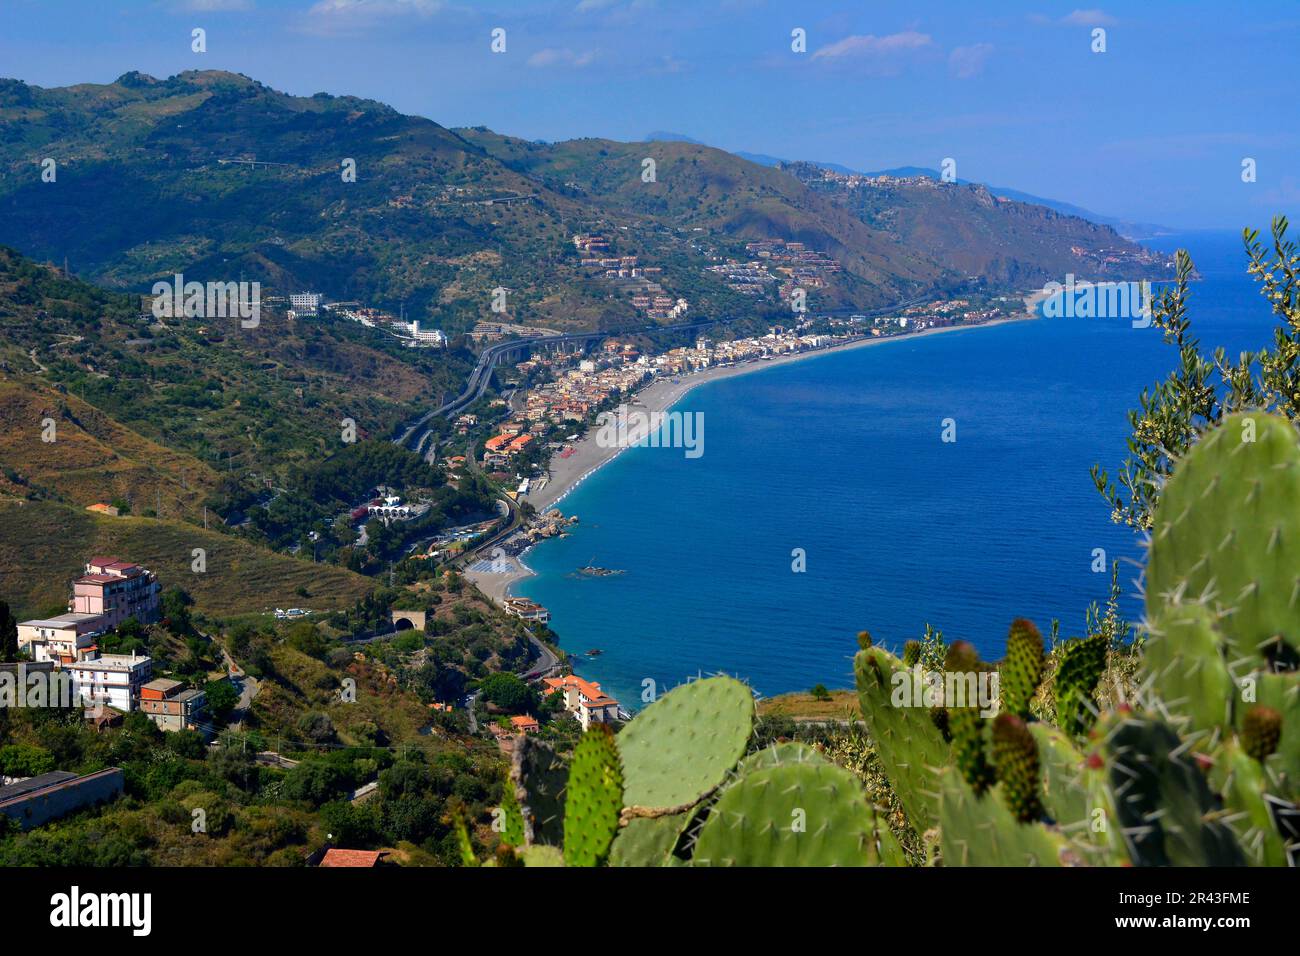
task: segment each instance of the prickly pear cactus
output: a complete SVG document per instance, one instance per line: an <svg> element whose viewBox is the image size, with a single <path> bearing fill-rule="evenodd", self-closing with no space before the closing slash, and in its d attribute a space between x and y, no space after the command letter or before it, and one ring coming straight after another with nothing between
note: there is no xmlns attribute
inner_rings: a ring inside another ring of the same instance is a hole
<svg viewBox="0 0 1300 956"><path fill-rule="evenodd" d="M1022 618L1012 622L1007 642L1006 657L1001 668L1000 683L1001 711L1025 719L1030 717L1030 705L1042 679L1045 663L1044 641L1038 629L1032 622Z"/></svg>
<svg viewBox="0 0 1300 956"><path fill-rule="evenodd" d="M511 780L515 786L515 795L523 817L525 828L525 843L539 843L559 846L563 840L564 794L567 772L563 762L550 745L525 735L518 743L512 755Z"/></svg>
<svg viewBox="0 0 1300 956"><path fill-rule="evenodd" d="M596 724L583 735L575 748L567 784L564 823L563 857L566 865L591 867L601 865L606 858L618 827L623 801L623 775L613 733L604 724Z"/></svg>
<svg viewBox="0 0 1300 956"><path fill-rule="evenodd" d="M1018 823L1030 823L1038 820L1044 815L1041 791L1040 763L1035 740L1023 720L1012 714L1000 714L993 721L991 730L993 761L1004 800Z"/></svg>
<svg viewBox="0 0 1300 956"><path fill-rule="evenodd" d="M982 798L978 798L953 767L940 773L938 784L942 795L940 819L942 858L944 866L1052 866L1071 865L1079 861L1076 852L1064 834L1039 822L1020 823L1008 808L1000 793L1001 783Z"/></svg>
<svg viewBox="0 0 1300 956"><path fill-rule="evenodd" d="M978 711L977 700L945 700L947 715L947 729L951 739L952 761L977 796L982 796L995 782L993 768L988 758L986 732L987 719ZM950 646L945 661L945 672L958 675L959 680L968 675L974 675L979 671L980 661L974 646L964 641L957 641ZM969 685L953 682L953 689L964 695Z"/></svg>
<svg viewBox="0 0 1300 956"><path fill-rule="evenodd" d="M1190 750L1167 724L1132 712L1119 712L1095 729L1094 755L1103 762L1115 797L1114 805L1129 854L1134 864L1164 866L1238 866L1247 862L1230 827L1222 820L1221 806Z"/></svg>
<svg viewBox="0 0 1300 956"><path fill-rule="evenodd" d="M1176 467L1163 490L1154 517L1153 539L1145 579L1149 617L1155 618L1167 604L1203 601L1226 622L1222 634L1228 645L1228 661L1235 673L1245 661L1251 668L1268 664L1294 667L1300 640L1300 590L1294 579L1300 564L1300 446L1294 426L1287 419L1260 411L1233 414L1205 434Z"/></svg>
<svg viewBox="0 0 1300 956"><path fill-rule="evenodd" d="M868 803L860 780L846 770L823 762L808 761L769 765L745 774L724 790L711 810L695 845L692 866L839 866L900 865L905 859L891 832Z"/></svg>
<svg viewBox="0 0 1300 956"><path fill-rule="evenodd" d="M1055 679L1057 725L1071 737L1085 732L1097 718L1093 694L1105 669L1107 647L1104 636L1094 635L1086 638L1068 640L1064 646Z"/></svg>
<svg viewBox="0 0 1300 956"><path fill-rule="evenodd" d="M939 823L939 803L935 773L949 763L949 747L927 708L911 694L910 706L895 706L894 691L905 681L912 682L913 674L896 658L879 647L868 647L855 656L855 672L861 710L881 764L912 826L920 833Z"/></svg>
<svg viewBox="0 0 1300 956"><path fill-rule="evenodd" d="M659 867L673 864L672 853L689 819L688 812L651 818L633 818L618 833L613 843L609 861L611 866L624 867Z"/></svg>
<svg viewBox="0 0 1300 956"><path fill-rule="evenodd" d="M616 741L623 764L625 805L640 812L686 809L721 784L743 754L752 731L755 708L750 689L731 677L713 677L679 686L649 706L621 730Z"/></svg>
<svg viewBox="0 0 1300 956"><path fill-rule="evenodd" d="M1233 701L1236 688L1224 657L1225 643L1215 627L1211 612L1202 604L1172 604L1152 620L1143 653L1142 674L1157 699L1160 710L1182 736L1204 741L1231 726Z"/></svg>
<svg viewBox="0 0 1300 956"><path fill-rule="evenodd" d="M735 776L739 777L751 772L773 766L803 763L830 763L815 748L800 742L783 742L772 744L746 756L736 768Z"/></svg>
<svg viewBox="0 0 1300 956"><path fill-rule="evenodd" d="M526 827L524 817L517 798L514 782L507 777L503 784L503 790L500 810L502 814L504 828L502 834L502 842L513 847L523 847L526 843Z"/></svg>
<svg viewBox="0 0 1300 956"><path fill-rule="evenodd" d="M1280 796L1280 785L1275 774L1257 757L1247 752L1234 740L1229 740L1213 752L1209 780L1215 791L1222 794L1228 813L1225 820L1250 864L1260 866L1288 866L1288 834L1295 841L1295 831L1300 825L1300 816L1294 806Z"/></svg>

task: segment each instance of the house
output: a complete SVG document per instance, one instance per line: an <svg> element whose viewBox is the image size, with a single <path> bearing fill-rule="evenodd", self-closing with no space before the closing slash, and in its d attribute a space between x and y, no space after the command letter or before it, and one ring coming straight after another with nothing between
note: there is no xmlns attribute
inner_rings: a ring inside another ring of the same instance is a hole
<svg viewBox="0 0 1300 956"><path fill-rule="evenodd" d="M372 868L378 866L387 852L382 850L374 851L330 848L325 853L318 866L323 867L331 867Z"/></svg>
<svg viewBox="0 0 1300 956"><path fill-rule="evenodd" d="M89 806L107 802L123 793L123 772L116 767L81 776L65 771L56 771L29 778L0 788L0 815L5 816L20 829L27 830Z"/></svg>
<svg viewBox="0 0 1300 956"><path fill-rule="evenodd" d="M517 715L510 718L510 722L514 731L521 734L535 733L539 731L540 726L537 720L530 715Z"/></svg>
<svg viewBox="0 0 1300 956"><path fill-rule="evenodd" d="M95 638L109 629L102 614L68 613L51 618L27 620L18 624L18 639L19 649L27 652L33 661L42 662L50 661L65 664L81 660L93 655L96 649Z"/></svg>
<svg viewBox="0 0 1300 956"><path fill-rule="evenodd" d="M560 678L543 678L544 694L560 693L564 695L565 709L577 718L584 731L593 723L607 723L618 718L619 702L605 694L598 683L588 681L576 675L571 674Z"/></svg>
<svg viewBox="0 0 1300 956"><path fill-rule="evenodd" d="M108 654L65 665L64 669L73 673L74 695L86 706L104 705L126 713L135 710L141 698L141 688L152 678L152 659L147 656Z"/></svg>
<svg viewBox="0 0 1300 956"><path fill-rule="evenodd" d="M188 688L180 682L163 678L157 678L141 686L139 699L140 709L162 730L171 732L184 729L203 730L207 722L205 693L200 690Z"/></svg>
<svg viewBox="0 0 1300 956"><path fill-rule="evenodd" d="M138 565L111 557L94 557L85 565L85 574L73 581L73 598L69 605L70 612L103 616L105 630L115 628L128 618L134 617L142 623L152 623L160 618L160 586L154 574Z"/></svg>
<svg viewBox="0 0 1300 956"><path fill-rule="evenodd" d="M534 621L545 624L549 622L549 612L545 607L530 600L522 598L507 598L504 603L504 611L526 621Z"/></svg>
<svg viewBox="0 0 1300 956"><path fill-rule="evenodd" d="M114 506L104 503L95 503L86 507L87 511L113 517L120 517L120 509Z"/></svg>

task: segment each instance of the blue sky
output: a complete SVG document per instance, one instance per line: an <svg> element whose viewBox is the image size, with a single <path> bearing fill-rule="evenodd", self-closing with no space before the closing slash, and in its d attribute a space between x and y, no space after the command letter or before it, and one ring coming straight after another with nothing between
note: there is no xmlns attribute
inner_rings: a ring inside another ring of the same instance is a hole
<svg viewBox="0 0 1300 956"><path fill-rule="evenodd" d="M1293 2L1145 2L1088 7L1042 2L780 2L776 0L605 0L446 2L423 0L0 0L0 74L44 86L109 81L132 68L161 77L194 67L234 70L296 95L322 91L371 97L450 126L483 125L512 135L551 140L582 136L640 139L656 129L679 132L723 148L832 162L867 170L906 165L937 167L944 157L956 158L958 176L1079 204L1101 213L1184 228L1265 227L1273 212L1300 213L1300 109L1290 83L1300 29L1300 8ZM1243 184L1240 165L1245 157L1256 160L1257 182ZM207 30L207 53L191 52L190 31ZM506 30L506 53L491 53L491 30ZM792 52L791 30L806 30L807 53ZM1106 30L1106 52L1091 52L1093 29Z"/></svg>

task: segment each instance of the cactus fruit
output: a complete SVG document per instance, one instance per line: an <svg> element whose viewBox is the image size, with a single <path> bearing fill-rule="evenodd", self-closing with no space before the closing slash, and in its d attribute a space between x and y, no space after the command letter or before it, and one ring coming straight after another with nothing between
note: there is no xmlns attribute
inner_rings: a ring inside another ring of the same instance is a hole
<svg viewBox="0 0 1300 956"><path fill-rule="evenodd" d="M872 638L869 632L864 630L857 634L857 642L860 650L865 650L872 647Z"/></svg>
<svg viewBox="0 0 1300 956"><path fill-rule="evenodd" d="M1143 651L1142 668L1146 684L1156 699L1155 706L1183 736L1196 736L1198 740L1213 736L1231 724L1231 703L1236 689L1223 654L1225 642L1215 628L1210 611L1202 604L1175 604L1167 607L1152 621Z"/></svg>
<svg viewBox="0 0 1300 956"><path fill-rule="evenodd" d="M893 691L915 676L896 658L881 648L873 647L859 652L855 658L855 672L861 710L881 764L913 828L919 833L937 825L939 804L934 772L948 763L949 749L923 701L911 700L911 706L894 706Z"/></svg>
<svg viewBox="0 0 1300 956"><path fill-rule="evenodd" d="M1085 732L1095 720L1096 712L1092 696L1105 669L1107 648L1105 638L1099 634L1085 638L1068 640L1064 645L1055 679L1057 725L1071 737Z"/></svg>
<svg viewBox="0 0 1300 956"><path fill-rule="evenodd" d="M692 864L698 866L862 866L901 862L902 854L893 835L867 802L862 783L850 772L828 763L804 762L768 766L745 774L723 791L711 810L695 844Z"/></svg>
<svg viewBox="0 0 1300 956"><path fill-rule="evenodd" d="M986 722L971 699L970 684L967 679L976 675L980 668L978 653L970 642L956 641L949 647L945 661L945 674L957 674L957 680L951 682L952 689L962 691L962 700L945 701L948 718L947 727L952 747L952 760L977 797L982 796L995 781L993 769L988 760L985 729ZM945 693L951 683L945 678Z"/></svg>
<svg viewBox="0 0 1300 956"><path fill-rule="evenodd" d="M595 724L581 737L574 751L566 789L563 854L567 866L597 866L604 862L618 827L623 801L623 776L613 734L605 724Z"/></svg>
<svg viewBox="0 0 1300 956"><path fill-rule="evenodd" d="M1274 708L1256 705L1247 709L1243 716L1241 738L1245 753L1261 763L1278 750L1282 726L1282 715Z"/></svg>
<svg viewBox="0 0 1300 956"><path fill-rule="evenodd" d="M1012 714L1002 714L994 719L991 733L994 764L1004 800L1008 808L1020 823L1029 823L1039 820L1043 815L1043 806L1040 794L1040 763L1035 740L1022 719Z"/></svg>
<svg viewBox="0 0 1300 956"><path fill-rule="evenodd" d="M523 816L525 828L525 843L530 844L538 843L558 846L563 842L564 792L567 775L563 762L549 745L526 735L518 743L512 755L511 778L515 786L515 794Z"/></svg>
<svg viewBox="0 0 1300 956"><path fill-rule="evenodd" d="M617 742L623 765L626 807L646 811L685 809L716 788L743 755L753 727L755 707L750 689L731 677L713 677L679 686L649 706L619 732Z"/></svg>
<svg viewBox="0 0 1300 956"><path fill-rule="evenodd" d="M1153 618L1168 603L1204 601L1225 618L1224 637L1228 644L1228 662L1235 670L1239 661L1251 661L1251 666L1294 666L1300 635L1300 588L1294 575L1300 561L1300 453L1295 427L1287 419L1261 411L1231 414L1198 441L1175 468L1163 490L1154 517L1153 537L1145 580L1149 616Z"/></svg>
<svg viewBox="0 0 1300 956"><path fill-rule="evenodd" d="M943 864L947 866L1060 866L1079 862L1079 858L1071 843L1062 833L1041 823L1019 823L1002 799L977 799L953 767L940 773L940 835Z"/></svg>
<svg viewBox="0 0 1300 956"><path fill-rule="evenodd" d="M905 642L903 656L902 660L905 667L910 668L914 667L920 661L921 653L921 643L913 639Z"/></svg>
<svg viewBox="0 0 1300 956"><path fill-rule="evenodd" d="M1007 642L1006 657L1001 668L1000 687L1002 712L1026 719L1030 718L1030 706L1042 679L1045 663L1044 641L1041 634L1033 623L1023 618L1014 620L1011 626Z"/></svg>
<svg viewBox="0 0 1300 956"><path fill-rule="evenodd" d="M1278 749L1268 759L1268 763L1276 768L1283 776L1288 795L1293 801L1300 797L1300 673L1259 673L1250 675L1242 681L1243 690L1253 684L1257 704L1274 709L1281 714L1281 725ZM1247 708L1238 707L1238 728L1243 730Z"/></svg>

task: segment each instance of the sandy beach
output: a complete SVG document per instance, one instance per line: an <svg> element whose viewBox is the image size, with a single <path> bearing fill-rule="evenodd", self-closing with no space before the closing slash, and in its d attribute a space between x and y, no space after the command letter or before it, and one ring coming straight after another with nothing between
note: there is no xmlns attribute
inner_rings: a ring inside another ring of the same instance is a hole
<svg viewBox="0 0 1300 956"><path fill-rule="evenodd" d="M1036 306L1046 296L1040 290L1025 295L1026 312L1021 315L973 326L955 326L928 329L908 335L861 339L831 347L779 356L769 360L754 360L739 365L715 367L670 378L659 379L637 393L627 404L630 410L652 414L666 411L693 389L708 382L758 372L793 362L804 361L839 352L952 332L968 331L1037 318ZM540 513L558 506L566 496L597 470L631 446L604 447L595 440L598 429L594 428L572 445L574 451L567 457L551 456L548 480L543 487L523 497ZM512 570L504 573L466 572L466 576L491 599L499 603L510 593L513 584L533 574L520 558L511 559ZM629 437L634 441L639 435L634 431Z"/></svg>

